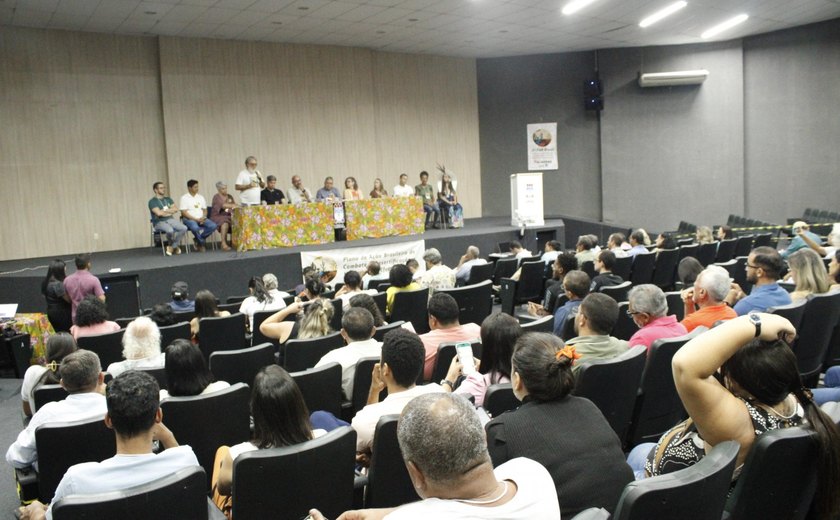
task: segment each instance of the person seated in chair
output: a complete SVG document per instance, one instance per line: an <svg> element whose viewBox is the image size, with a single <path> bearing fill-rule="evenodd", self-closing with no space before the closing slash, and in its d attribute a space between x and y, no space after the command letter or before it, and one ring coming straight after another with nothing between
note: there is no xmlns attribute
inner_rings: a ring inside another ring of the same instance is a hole
<svg viewBox="0 0 840 520"><path fill-rule="evenodd" d="M780 251L780 253L783 259L787 259L791 254L801 249L809 247L809 243L804 240L803 236L807 237L811 243L818 245L818 246L822 244L822 239L816 234L809 230L809 225L803 221L797 221L792 226L792 232L793 238L786 250Z"/></svg>
<svg viewBox="0 0 840 520"><path fill-rule="evenodd" d="M171 198L166 195L166 187L163 182L158 181L153 184L153 189L155 196L149 200L148 207L151 214L151 221L155 231L166 234L168 244L165 249L165 255L180 254L181 250L179 246L188 228L181 221L178 217L179 209Z"/></svg>
<svg viewBox="0 0 840 520"><path fill-rule="evenodd" d="M582 266L584 262L591 261L594 263L597 258L597 255L594 249L598 244L588 235L583 235L578 238L575 255L578 261L578 264Z"/></svg>
<svg viewBox="0 0 840 520"><path fill-rule="evenodd" d="M622 258L628 256L628 251L631 247L622 233L613 233L608 237L607 249L613 252L617 258Z"/></svg>
<svg viewBox="0 0 840 520"><path fill-rule="evenodd" d="M425 227L427 230L430 226L430 219L435 229L439 229L440 210L435 195L434 188L428 183L429 173L423 170L420 174L420 184L416 185L414 191L414 195L421 198L425 215Z"/></svg>
<svg viewBox="0 0 840 520"><path fill-rule="evenodd" d="M472 267L480 265L487 265L487 260L480 258L480 251L478 247L473 245L469 245L464 255L461 256L459 263L455 268L456 286L462 286L467 285Z"/></svg>
<svg viewBox="0 0 840 520"><path fill-rule="evenodd" d="M445 293L437 293L430 298L428 305L428 319L430 331L420 336L425 349L425 357L424 380L430 380L437 357L438 346L442 343L479 340L480 336L480 325L473 323L460 324L459 319L459 306L454 297Z"/></svg>
<svg viewBox="0 0 840 520"><path fill-rule="evenodd" d="M566 275L572 271L578 269L578 263L573 253L566 252L562 252L552 264L552 274L551 279L547 280L545 284L545 290L543 299L541 303L528 302L528 306L527 310L529 315L537 317L542 317L547 316L555 310L557 300L560 295L565 293L565 289L563 285L563 281Z"/></svg>
<svg viewBox="0 0 840 520"><path fill-rule="evenodd" d="M161 353L160 338L160 329L149 317L141 316L132 321L126 328L122 340L124 361L112 363L106 369L114 377L128 370L146 368L163 368L165 364L165 356Z"/></svg>
<svg viewBox="0 0 840 520"><path fill-rule="evenodd" d="M512 241L510 244L510 253L512 257L519 259L525 258L529 258L532 256L531 251L524 248L522 244L518 241Z"/></svg>
<svg viewBox="0 0 840 520"><path fill-rule="evenodd" d="M382 343L372 338L376 330L372 314L364 308L352 307L345 311L341 321L342 326L341 334L347 343L346 346L332 350L323 356L316 364L315 368L337 361L342 367L342 391L346 400L352 400L356 365L359 360L365 357L381 356Z"/></svg>
<svg viewBox="0 0 840 520"><path fill-rule="evenodd" d="M688 332L699 326L712 328L717 321L728 320L737 317L737 312L723 302L730 290L730 280L728 271L721 266L711 265L699 273L691 288L682 290L681 295L685 306L684 313L685 317L682 322Z"/></svg>
<svg viewBox="0 0 840 520"><path fill-rule="evenodd" d="M456 279L456 273L450 268L442 263L442 257L438 249L434 248L430 248L424 252L423 257L426 267L426 271L418 281L422 287L429 288L429 294L433 296L435 289L445 289L454 288Z"/></svg>
<svg viewBox="0 0 840 520"><path fill-rule="evenodd" d="M629 242L632 247L627 251L628 256L632 256L634 257L639 254L644 254L648 253L648 249L645 246L645 239L646 235L644 230L638 229L630 234Z"/></svg>
<svg viewBox="0 0 840 520"><path fill-rule="evenodd" d="M107 401L107 409L102 412L107 427L114 430L116 441L116 455L101 462L86 462L70 467L56 488L52 504L66 496L98 494L122 490L161 479L182 469L199 466L198 461L190 446L179 446L173 434L162 422L163 414L159 407L159 387L153 376L139 371L129 371L109 382L103 402ZM27 520L52 519L52 510L37 500L21 510L21 518ZM165 450L156 455L152 452L153 440L158 440Z"/></svg>
<svg viewBox="0 0 840 520"><path fill-rule="evenodd" d="M631 314L633 321L640 329L629 340L629 348L638 345L643 345L649 350L654 341L658 339L678 337L687 334L686 328L678 322L676 315L667 315L668 309L666 296L660 288L652 284L644 284L633 288L629 294L629 303L627 312Z"/></svg>
<svg viewBox="0 0 840 520"><path fill-rule="evenodd" d="M187 182L188 192L182 196L179 202L182 215L183 223L193 234L197 244L196 249L204 252L206 239L214 234L217 228L217 224L214 221L207 218L207 203L204 197L198 193L199 189L199 181L192 179Z"/></svg>
<svg viewBox="0 0 840 520"><path fill-rule="evenodd" d="M585 272L578 270L573 270L566 274L562 282L568 301L562 306L556 309L554 316L554 328L553 333L557 336L562 338L565 325L568 318L576 313L582 301L589 293L589 288L591 284L590 278Z"/></svg>
<svg viewBox="0 0 840 520"><path fill-rule="evenodd" d="M388 280L389 276L389 272L382 272L380 263L376 260L372 260L367 264L365 272L362 277L362 287L365 291L369 289L369 283L372 281L377 281Z"/></svg>
<svg viewBox="0 0 840 520"><path fill-rule="evenodd" d="M195 308L195 302L189 299L189 288L187 283L183 281L178 281L171 287L171 300L169 304L173 311L178 312L194 312Z"/></svg>
<svg viewBox="0 0 840 520"><path fill-rule="evenodd" d="M103 384L104 378L98 356L93 352L86 350L78 350L64 357L59 368L61 386L70 394L64 400L47 403L35 413L27 426L18 436L16 440L8 449L6 455L6 462L16 468L25 468L32 465L37 469L38 457L36 449L35 430L42 425L104 418L106 410Z"/></svg>
<svg viewBox="0 0 840 520"><path fill-rule="evenodd" d="M790 304L792 300L789 293L777 283L783 268L783 261L781 255L771 247L764 246L753 249L748 258L746 265L746 280L754 285L750 294L746 295L740 286L733 282L729 293L726 297L725 302L732 307L739 316L754 312L764 312L767 308Z"/></svg>
<svg viewBox="0 0 840 520"><path fill-rule="evenodd" d="M628 351L628 342L611 336L610 333L617 323L619 310L617 302L609 296L599 293L590 293L581 303L575 321L574 326L577 337L566 341L566 345L574 346L583 360L594 359L610 359ZM578 366L577 365L572 369L576 374Z"/></svg>
<svg viewBox="0 0 840 520"><path fill-rule="evenodd" d="M622 283L625 281L619 276L611 272L616 260L615 253L609 250L605 250L600 252L594 263L595 271L599 273L592 279L590 287L590 292L599 292L602 287L611 287Z"/></svg>

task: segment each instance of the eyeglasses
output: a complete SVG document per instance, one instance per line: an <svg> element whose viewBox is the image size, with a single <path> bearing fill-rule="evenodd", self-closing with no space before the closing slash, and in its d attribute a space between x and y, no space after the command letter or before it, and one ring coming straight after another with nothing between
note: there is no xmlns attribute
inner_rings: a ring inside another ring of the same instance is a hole
<svg viewBox="0 0 840 520"><path fill-rule="evenodd" d="M639 311L635 311L627 310L626 313L627 315L632 317L633 316L637 314L641 314L644 312Z"/></svg>
<svg viewBox="0 0 840 520"><path fill-rule="evenodd" d="M754 265L748 264L746 264L746 267L756 269L761 268L761 266Z"/></svg>

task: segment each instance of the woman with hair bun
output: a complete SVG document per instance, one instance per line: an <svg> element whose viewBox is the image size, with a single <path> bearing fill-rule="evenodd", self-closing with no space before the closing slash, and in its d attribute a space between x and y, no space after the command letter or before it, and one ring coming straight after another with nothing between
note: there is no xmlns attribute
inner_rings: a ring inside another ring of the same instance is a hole
<svg viewBox="0 0 840 520"><path fill-rule="evenodd" d="M46 346L46 365L33 365L28 368L24 375L21 390L22 407L25 415L30 418L36 411L34 399L34 392L39 386L49 384L58 384L60 380L58 369L64 357L78 349L75 339L68 332L59 332L49 337Z"/></svg>
<svg viewBox="0 0 840 520"><path fill-rule="evenodd" d="M602 507L612 513L626 484L633 480L633 473L625 461L620 441L598 408L590 400L570 395L575 383L571 368L578 356L573 347L564 347L560 339L552 334L542 333L525 333L516 342L511 362L513 392L523 404L517 410L500 415L486 425L488 448L494 467L517 457L527 457L540 463L546 467L554 480L561 509L561 517L568 518L590 507Z"/></svg>

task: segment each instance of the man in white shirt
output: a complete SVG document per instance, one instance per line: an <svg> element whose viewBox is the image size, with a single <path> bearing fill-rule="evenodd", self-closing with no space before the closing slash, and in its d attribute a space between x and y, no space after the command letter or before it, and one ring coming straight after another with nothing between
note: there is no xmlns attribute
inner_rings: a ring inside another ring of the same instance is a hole
<svg viewBox="0 0 840 520"><path fill-rule="evenodd" d="M399 176L399 184L394 187L393 192L393 196L398 197L407 197L414 196L414 187L407 185L408 178L407 174L404 173Z"/></svg>
<svg viewBox="0 0 840 520"><path fill-rule="evenodd" d="M237 177L235 184L235 189L240 192L240 199L243 206L256 205L260 205L261 201L260 197L261 191L266 185L261 173L256 169L257 165L257 159L250 155L245 161L246 169L242 170Z"/></svg>
<svg viewBox="0 0 840 520"><path fill-rule="evenodd" d="M357 460L365 466L369 461L375 428L379 418L384 415L400 413L408 402L420 395L433 392L443 392L442 388L436 384L417 386L416 382L423 368L425 351L419 336L405 329L399 328L390 332L385 336L381 351L380 362L374 366L367 404L353 419L351 425L357 431ZM379 394L384 388L388 388L388 396L379 403Z"/></svg>
<svg viewBox="0 0 840 520"><path fill-rule="evenodd" d="M438 249L434 248L430 248L425 251L423 257L425 263L426 271L418 280L421 286L429 288L429 294L433 296L435 289L445 289L454 288L456 279L455 272L450 268L442 264L442 257Z"/></svg>
<svg viewBox="0 0 840 520"><path fill-rule="evenodd" d="M518 259L525 258L530 258L532 255L530 251L524 248L520 242L516 241L512 241L510 245L510 251L511 255Z"/></svg>
<svg viewBox="0 0 840 520"><path fill-rule="evenodd" d="M6 461L15 468L37 467L38 458L35 441L35 430L40 426L48 424L104 418L106 411L104 392L104 374L101 370L99 358L95 353L87 350L79 350L68 355L62 360L60 368L61 379L60 384L69 394L65 400L47 403L35 413L28 425L18 436L16 440L7 450Z"/></svg>
<svg viewBox="0 0 840 520"><path fill-rule="evenodd" d="M542 465L530 459L520 457L508 461L494 470L487 449L484 430L472 405L464 398L456 394L442 393L419 396L404 407L398 424L397 437L406 467L415 489L422 500L395 508L347 512L340 518L384 518L388 520L431 518L442 520L470 518L517 520L560 520L560 511L553 479ZM311 510L313 520L325 520L318 510Z"/></svg>
<svg viewBox="0 0 840 520"><path fill-rule="evenodd" d="M362 277L362 286L363 290L368 290L370 281L374 281L389 280L389 272L381 272L381 266L379 262L372 259L368 264L365 273Z"/></svg>
<svg viewBox="0 0 840 520"><path fill-rule="evenodd" d="M465 254L461 257L458 265L456 268L456 285L462 286L467 284L469 281L470 272L473 266L488 264L486 260L480 258L480 252L479 248L471 244L467 249Z"/></svg>
<svg viewBox="0 0 840 520"><path fill-rule="evenodd" d="M197 242L197 251L204 251L206 239L214 233L217 227L215 222L207 218L207 204L205 199L199 192L199 181L192 179L187 182L188 192L181 197L179 204L184 225L193 233Z"/></svg>
<svg viewBox="0 0 840 520"><path fill-rule="evenodd" d="M345 311L342 317L342 325L341 334L347 343L345 347L332 350L322 357L315 366L315 368L337 361L342 367L342 391L346 400L352 400L356 364L359 360L366 357L381 356L382 343L372 338L376 330L373 317L367 309L356 307L351 307Z"/></svg>
<svg viewBox="0 0 840 520"><path fill-rule="evenodd" d="M290 204L295 204L303 202L311 202L314 200L309 190L304 187L300 176L296 175L291 178L292 186L288 191L289 198L288 200Z"/></svg>
<svg viewBox="0 0 840 520"><path fill-rule="evenodd" d="M562 250L562 246L560 242L556 240L549 240L545 245L543 254L540 259L548 266L552 264L560 254Z"/></svg>
<svg viewBox="0 0 840 520"><path fill-rule="evenodd" d="M162 422L162 412L159 407L159 386L153 377L141 371L129 371L111 381L108 386L107 397L107 414L103 414L106 426L115 430L116 446L116 455L106 461L81 463L70 467L57 487L53 502L70 495L98 494L121 490L161 479L185 468L198 466L197 458L189 446L179 446L173 434ZM31 520L52 519L52 510L36 500L22 511L21 518ZM152 441L157 439L165 450L158 454L152 453Z"/></svg>

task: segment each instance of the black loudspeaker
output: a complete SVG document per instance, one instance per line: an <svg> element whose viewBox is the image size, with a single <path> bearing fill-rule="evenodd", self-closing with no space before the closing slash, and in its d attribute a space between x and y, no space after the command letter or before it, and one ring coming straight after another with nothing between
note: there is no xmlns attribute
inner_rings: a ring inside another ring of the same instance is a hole
<svg viewBox="0 0 840 520"><path fill-rule="evenodd" d="M584 80L583 90L584 96L584 106L586 110L596 110L598 111L603 110L604 106L602 84L600 79L595 78L595 79Z"/></svg>
<svg viewBox="0 0 840 520"><path fill-rule="evenodd" d="M138 275L117 275L115 276L101 276L100 279L106 298L106 303L110 319L140 316L140 303L139 280Z"/></svg>

